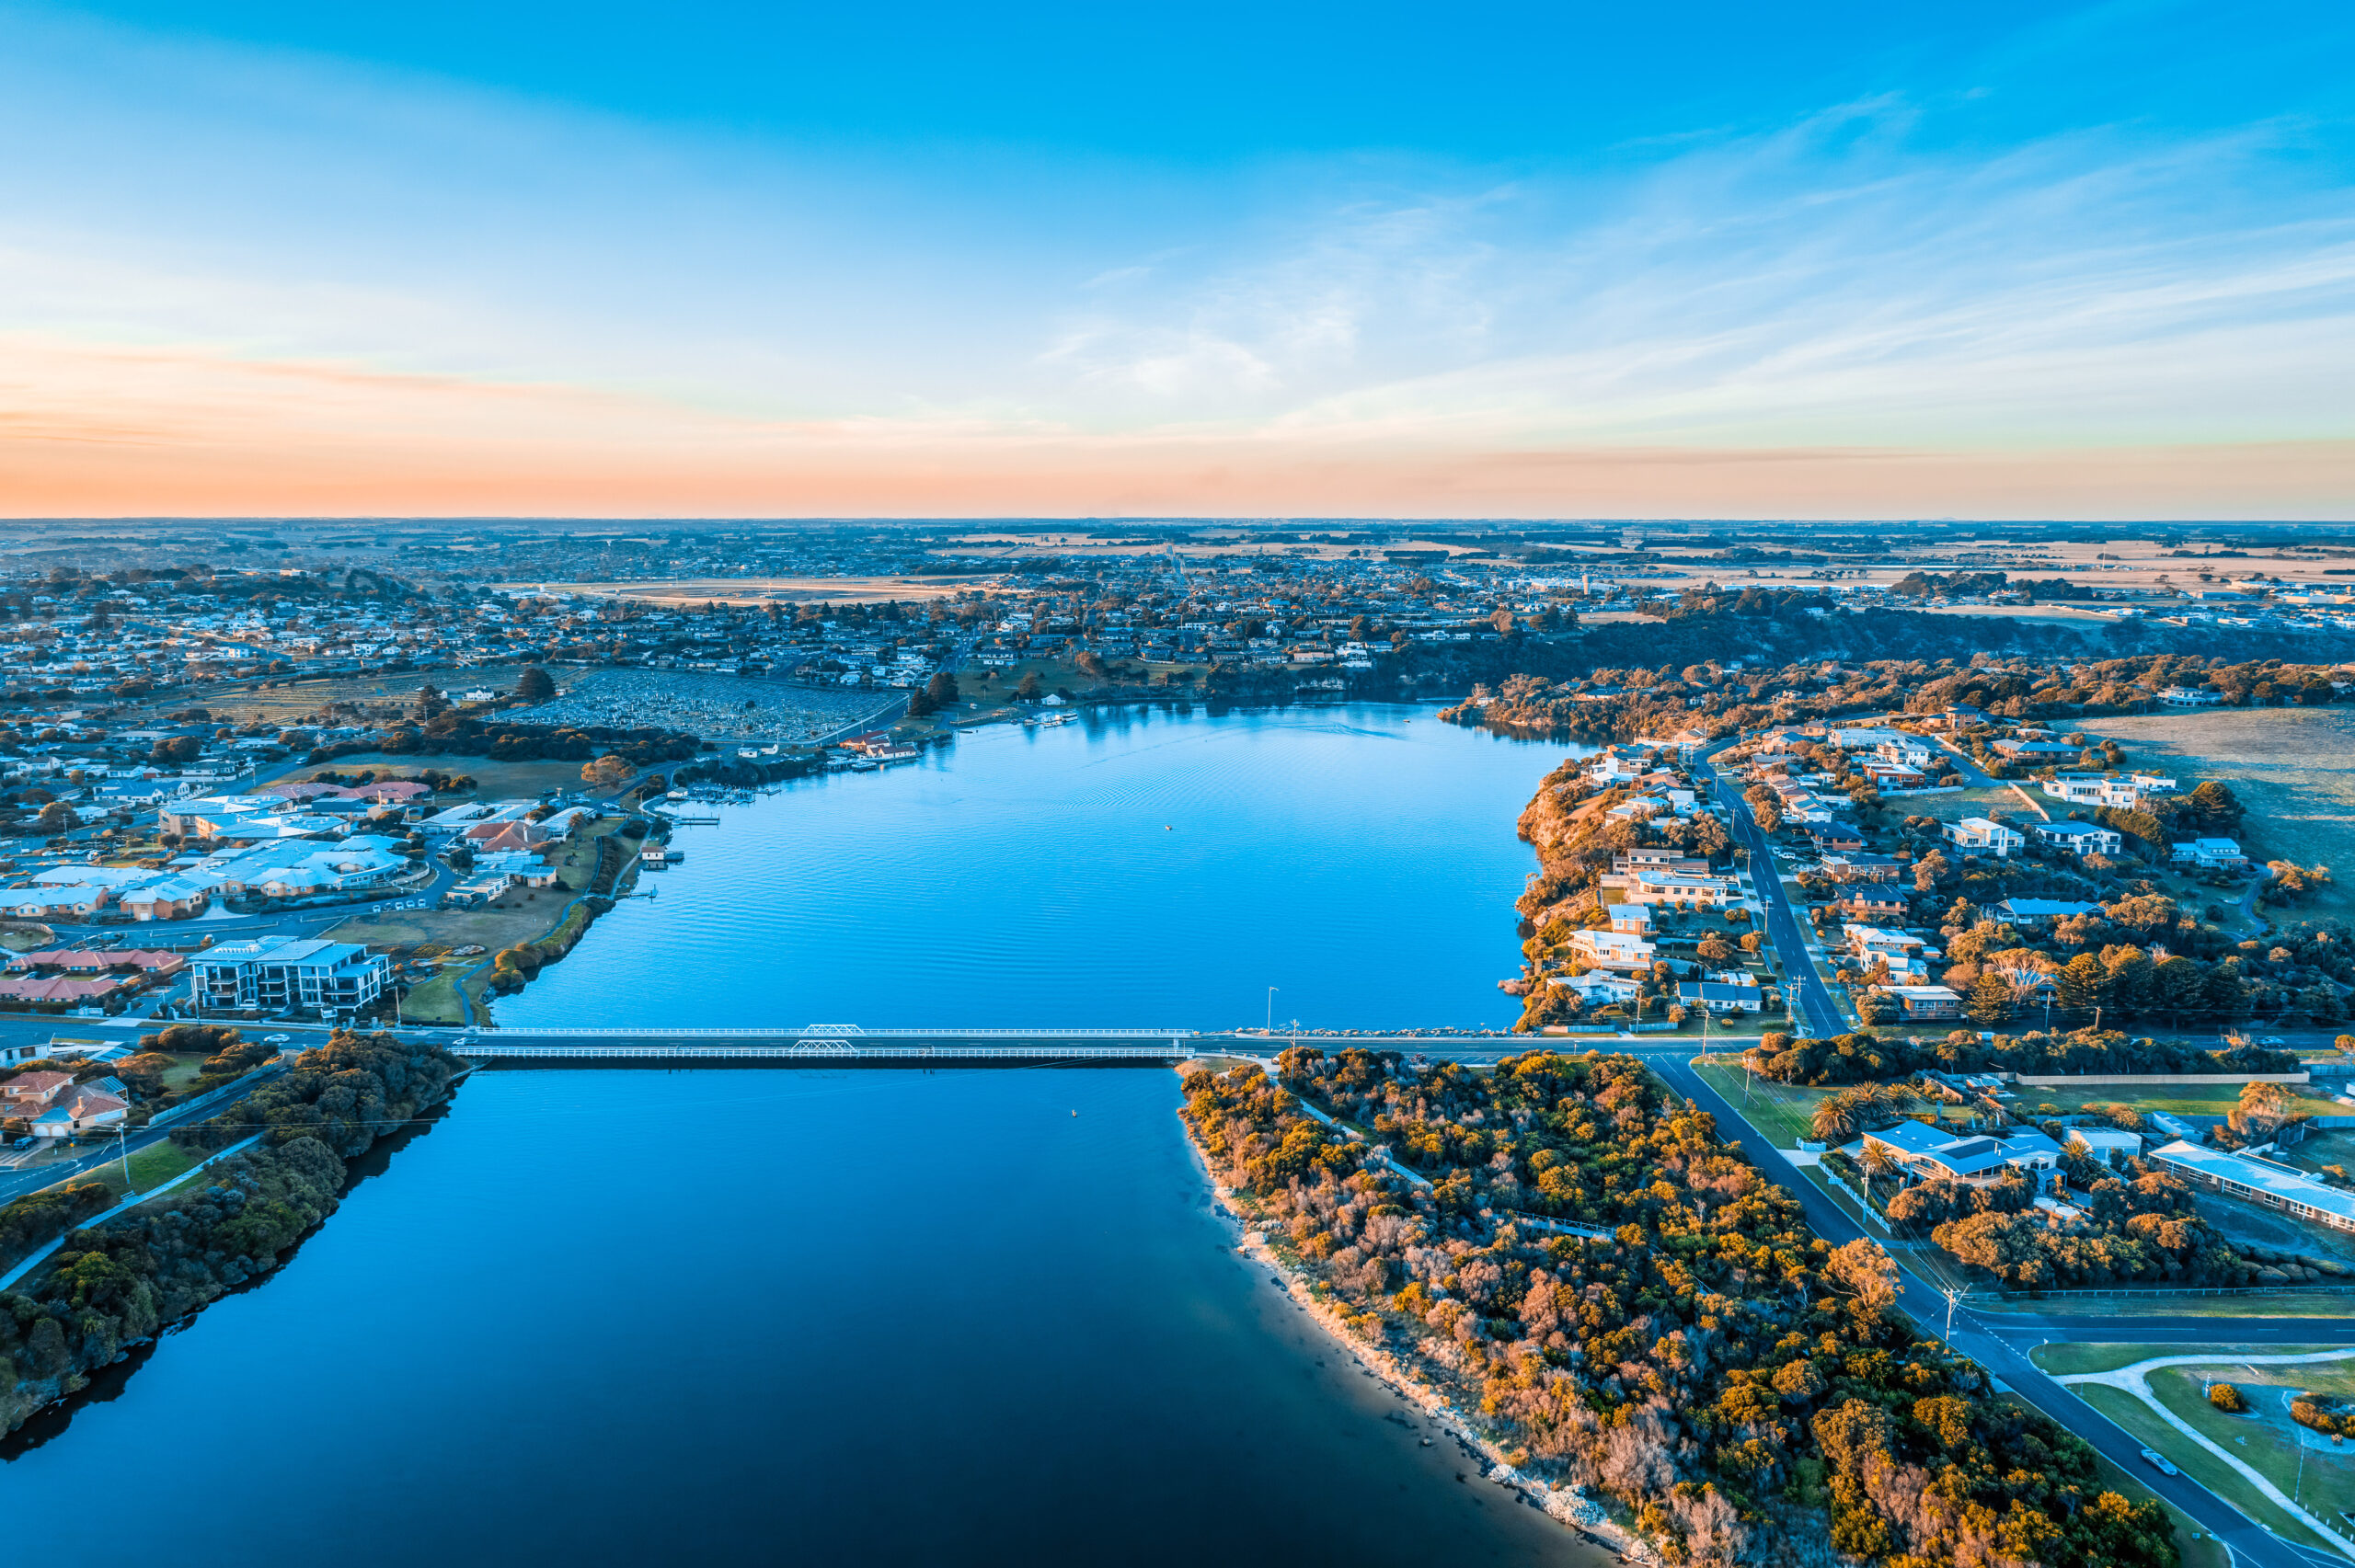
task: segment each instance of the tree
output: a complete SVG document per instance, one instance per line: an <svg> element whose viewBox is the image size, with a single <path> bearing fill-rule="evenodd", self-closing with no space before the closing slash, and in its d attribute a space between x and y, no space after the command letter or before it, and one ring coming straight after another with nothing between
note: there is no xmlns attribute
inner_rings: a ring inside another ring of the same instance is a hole
<svg viewBox="0 0 2355 1568"><path fill-rule="evenodd" d="M2255 1081L2245 1085L2238 1104L2228 1116L2227 1121L2234 1134L2261 1140L2274 1138L2286 1124L2304 1119L2308 1115L2297 1097L2286 1085Z"/></svg>
<svg viewBox="0 0 2355 1568"><path fill-rule="evenodd" d="M582 765L581 775L583 782L599 788L610 788L621 784L634 773L635 769L627 760L616 754L608 753Z"/></svg>
<svg viewBox="0 0 2355 1568"><path fill-rule="evenodd" d="M925 692L937 709L946 709L959 701L961 694L955 676L946 671L934 673L925 685Z"/></svg>
<svg viewBox="0 0 2355 1568"><path fill-rule="evenodd" d="M1015 695L1021 700L1034 700L1042 694L1043 685L1037 672L1033 670L1025 673L1016 689Z"/></svg>
<svg viewBox="0 0 2355 1568"><path fill-rule="evenodd" d="M527 667L522 671L516 689L518 696L527 704L545 703L556 695L555 683L546 670L536 665Z"/></svg>
<svg viewBox="0 0 2355 1568"><path fill-rule="evenodd" d="M2217 1382L2210 1387L2208 1398L2213 1407L2228 1413L2242 1413L2247 1409L2246 1401L2235 1385L2228 1382Z"/></svg>
<svg viewBox="0 0 2355 1568"><path fill-rule="evenodd" d="M44 832L53 834L69 831L79 825L78 817L71 807L61 801L52 800L42 807L36 819L36 828Z"/></svg>
<svg viewBox="0 0 2355 1568"><path fill-rule="evenodd" d="M1696 950L1700 957L1709 963L1721 966L1732 960L1734 950L1722 934L1713 931L1703 937L1697 944Z"/></svg>
<svg viewBox="0 0 2355 1568"><path fill-rule="evenodd" d="M419 687L415 704L415 715L421 720L431 720L452 706L442 692L429 682Z"/></svg>

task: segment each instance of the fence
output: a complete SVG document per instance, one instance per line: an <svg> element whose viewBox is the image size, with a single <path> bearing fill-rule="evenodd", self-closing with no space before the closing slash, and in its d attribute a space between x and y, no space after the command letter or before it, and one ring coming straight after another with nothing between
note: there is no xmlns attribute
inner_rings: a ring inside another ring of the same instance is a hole
<svg viewBox="0 0 2355 1568"><path fill-rule="evenodd" d="M2210 1085L2262 1082L2282 1084L2306 1084L2312 1080L2309 1072L2302 1070L2294 1073L2097 1075L2037 1076L2018 1075L2012 1081L2022 1086L2053 1087L2132 1085Z"/></svg>

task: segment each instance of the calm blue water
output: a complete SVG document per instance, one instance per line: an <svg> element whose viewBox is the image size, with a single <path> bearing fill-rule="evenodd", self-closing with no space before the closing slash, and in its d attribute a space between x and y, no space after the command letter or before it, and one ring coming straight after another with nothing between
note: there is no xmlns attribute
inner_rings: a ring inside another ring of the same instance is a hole
<svg viewBox="0 0 2355 1568"><path fill-rule="evenodd" d="M495 1010L506 1025L1120 1025L1224 1028L1262 1024L1275 985L1274 1019L1321 1027L1508 1024L1520 1008L1495 987L1519 965L1512 903L1535 863L1513 826L1540 778L1568 749L1512 741L1437 722L1430 707L1364 706L1227 715L1128 713L1044 730L980 729L895 769L806 780L747 807L691 808L723 823L678 830L684 864L640 879L658 898L625 901L567 958Z"/></svg>
<svg viewBox="0 0 2355 1568"><path fill-rule="evenodd" d="M1158 1070L940 1072L576 1070L477 1073L444 1118L391 1151L283 1268L103 1377L88 1396L0 1446L0 1494L58 1508L106 1498L106 1528L73 1536L78 1564L595 1565L698 1562L877 1565L1603 1563L1606 1559L1494 1485L1350 1363L1233 1247L1178 1124L1176 1075ZM1511 825L1540 775L1562 754L1440 726L1426 709L1369 708L1304 714L1120 717L1040 733L982 731L900 771L810 781L679 836L691 858L607 918L575 954L499 1010L508 1024L1254 1024L1279 985L1277 1019L1327 1026L1502 1023L1513 1011L1493 982L1514 967L1511 902L1533 862Z"/></svg>
<svg viewBox="0 0 2355 1568"><path fill-rule="evenodd" d="M73 1533L75 1563L442 1565L718 1563L906 1564L1598 1564L1606 1560L1390 1415L1406 1407L1353 1369L1229 1243L1177 1127L1175 1075L1158 1069L958 1073L589 1070L479 1073L443 1119L397 1150L271 1278L214 1305L63 1420L46 1417L1 1450L0 1493L40 1509L103 1505L104 1527Z"/></svg>

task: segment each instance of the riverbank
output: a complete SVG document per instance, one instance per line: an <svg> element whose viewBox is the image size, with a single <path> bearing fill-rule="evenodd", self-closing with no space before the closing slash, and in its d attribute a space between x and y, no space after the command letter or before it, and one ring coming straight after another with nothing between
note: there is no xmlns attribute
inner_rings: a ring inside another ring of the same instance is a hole
<svg viewBox="0 0 2355 1568"><path fill-rule="evenodd" d="M14 1431L35 1414L89 1388L93 1374L190 1320L212 1302L278 1267L284 1255L338 1208L349 1177L347 1163L447 1099L465 1064L437 1046L403 1044L390 1036L339 1033L223 1116L174 1133L174 1140L193 1155L213 1156L245 1146L213 1167L208 1183L161 1195L99 1223L65 1230L60 1244L0 1300L0 1433ZM0 1230L44 1204L38 1193L0 1210Z"/></svg>
<svg viewBox="0 0 2355 1568"><path fill-rule="evenodd" d="M1423 1365L1409 1362L1370 1342L1333 1308L1323 1281L1306 1268L1295 1252L1271 1245L1265 1226L1250 1218L1263 1207L1255 1193L1222 1183L1191 1127L1181 1118L1189 1150L1239 1253L1269 1271L1270 1278L1338 1350L1384 1387L1421 1412L1436 1432L1478 1466L1482 1478L1526 1500L1598 1553L1596 1561L1658 1561L1649 1545L1607 1516L1600 1504L1574 1486L1557 1487L1513 1466L1504 1439L1479 1427L1459 1406L1460 1395L1451 1395L1435 1383Z"/></svg>

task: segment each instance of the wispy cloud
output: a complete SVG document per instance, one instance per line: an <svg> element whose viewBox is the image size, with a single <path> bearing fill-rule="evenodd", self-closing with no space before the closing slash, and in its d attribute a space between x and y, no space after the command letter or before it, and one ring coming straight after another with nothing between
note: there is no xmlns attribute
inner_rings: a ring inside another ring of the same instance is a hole
<svg viewBox="0 0 2355 1568"><path fill-rule="evenodd" d="M1370 155L1216 174L875 159L689 136L340 67L0 17L0 138L22 153L0 167L0 502L16 510L103 509L478 509L485 497L562 510L618 484L634 509L669 512L660 490L741 509L1075 509L1786 511L2045 509L2012 488L2033 474L2076 507L2185 512L2343 510L2354 503L2344 366L2355 361L2355 204L2297 125L2257 124L2186 137L2119 126L1984 149L1935 134L1953 106L1884 94L1763 132L1657 140L1600 166L1488 167ZM2172 500L2127 473L2169 475Z"/></svg>

